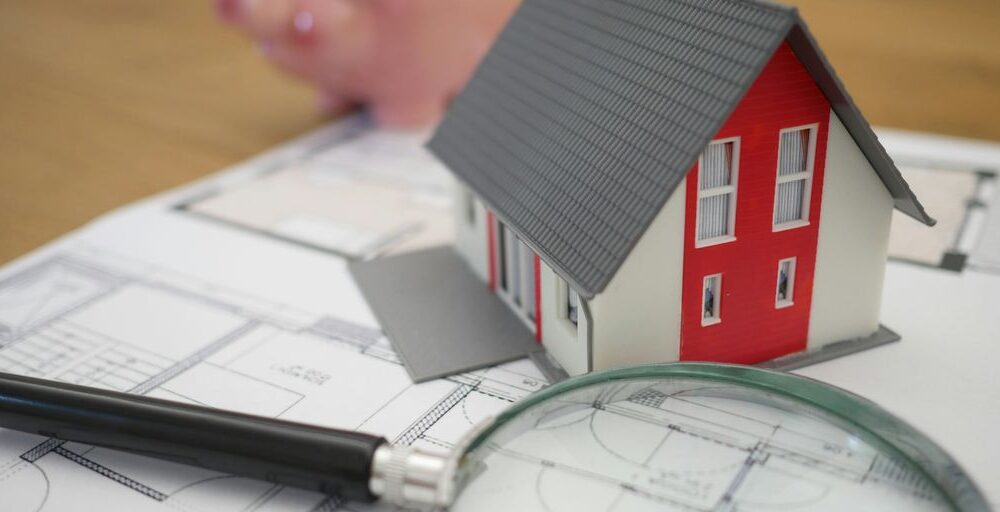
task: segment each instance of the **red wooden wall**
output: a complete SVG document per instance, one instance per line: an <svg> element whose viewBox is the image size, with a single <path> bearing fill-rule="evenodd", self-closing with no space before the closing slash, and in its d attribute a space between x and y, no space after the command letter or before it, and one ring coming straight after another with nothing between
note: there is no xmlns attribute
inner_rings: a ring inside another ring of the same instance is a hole
<svg viewBox="0 0 1000 512"><path fill-rule="evenodd" d="M740 137L740 159L737 185L735 241L701 248L695 248L697 193L697 163L688 176L686 198L681 341L681 360L707 360L724 362L753 363L804 349L806 345L816 252L830 107L824 96L786 42L778 50L715 138ZM772 232L779 135L780 129L819 123L809 211L809 225L784 231ZM721 323L702 327L701 322L703 277L717 273L722 273L720 313ZM775 308L778 260L797 256L794 289L794 305L780 309Z"/></svg>

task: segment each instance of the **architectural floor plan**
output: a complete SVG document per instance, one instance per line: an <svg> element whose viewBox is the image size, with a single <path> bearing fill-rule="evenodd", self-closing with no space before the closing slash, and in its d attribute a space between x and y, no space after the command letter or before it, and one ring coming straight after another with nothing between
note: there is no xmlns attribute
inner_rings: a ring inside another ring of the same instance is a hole
<svg viewBox="0 0 1000 512"><path fill-rule="evenodd" d="M422 133L373 131L358 123L351 123L345 130L297 158L276 165L257 179L210 194L183 205L183 210L276 238L322 249L346 258L361 259L444 244L451 240L452 220L451 206L452 182L449 172L422 146L428 134Z"/></svg>
<svg viewBox="0 0 1000 512"><path fill-rule="evenodd" d="M83 247L58 253L0 281L0 370L289 420L381 433L394 443L446 450L473 426L545 384L535 367L524 361L416 385L412 383L379 329L344 318L299 309L93 248ZM651 386L637 391L626 401L538 418L537 432L498 452L487 462L517 476L519 493L504 489L470 493L493 505L562 509L572 501L579 510L719 510L720 499L730 491L731 505L742 510L793 510L844 505L825 502L825 495L899 493L907 510L934 510L941 504L904 468L874 454L833 445L808 433L809 425L791 425L768 410L738 412L718 399L665 393ZM0 494L9 510L58 510L309 511L358 510L366 507L298 490L95 447L0 430ZM553 442L584 439L587 455L571 452L541 456ZM794 487L781 479L809 482L803 494L775 495L768 490ZM742 471L752 459L751 472Z"/></svg>
<svg viewBox="0 0 1000 512"><path fill-rule="evenodd" d="M320 425L376 432L395 443L447 449L473 425L546 384L540 373L526 360L421 384L412 384L351 278L345 262L448 240L448 179L419 157L421 135L377 134L356 118L330 126L208 179L120 209L0 269L0 370ZM970 371L997 354L995 299L1000 290L1000 274L987 246L977 239L986 212L997 226L1000 191L994 174L959 171L942 179L927 175L930 188L957 190L976 205L956 204L952 192L928 202L947 228L931 247L902 247L887 268L882 317L903 335L903 342L803 369L798 372L867 396L912 423L954 454L994 501L1000 496L1000 451L993 431L1000 420L1000 396L992 374ZM0 511L325 511L369 509L329 497L114 451L0 429ZM573 425L600 430L614 421L612 412L657 415L666 423L709 439L728 439L737 447L718 453L732 463L690 469L702 477L680 483L673 496L685 496L681 510L710 509L756 441L731 429L755 424L693 413L690 405L648 394L621 405L622 411L603 410ZM542 493L562 477L553 460L531 461L510 459ZM831 474L824 461L809 469L819 481L844 483L863 474L862 465L838 464ZM943 251L967 250L970 263L963 272L943 271L935 263ZM611 450L632 461L658 457L656 448L627 447ZM794 510L789 501L765 506L747 498L739 510ZM587 496L608 491L587 480L565 479ZM797 445L795 454L833 461L815 446ZM886 480L898 477L887 461L867 460ZM801 468L779 457L757 467L781 466L794 476ZM326 191L299 205L295 198L315 185ZM368 200L350 191L366 187L381 199ZM386 201L399 211L389 215L372 206ZM268 189L285 195L269 203Z"/></svg>
<svg viewBox="0 0 1000 512"><path fill-rule="evenodd" d="M344 124L344 128L298 156L268 167L258 178L208 193L182 205L185 211L267 236L317 248L351 259L363 259L443 244L451 240L452 218L450 207L452 180L447 170L422 147L427 135L422 132L375 132L356 120ZM902 173L938 222L932 231L898 211L894 212L889 249L890 258L902 261L959 271L968 263L981 270L1000 273L990 242L982 239L988 216L1000 217L997 165L967 165L950 161L935 161L916 155L896 154Z"/></svg>
<svg viewBox="0 0 1000 512"><path fill-rule="evenodd" d="M591 392L584 389L557 404L540 404L521 424L510 427L521 435L498 435L502 440L492 445L482 460L487 469L474 478L454 508L455 512L521 510L632 511L850 511L863 502L871 510L943 511L949 509L936 490L911 469L838 428L805 415L796 415L793 403L749 403L734 388L702 382L683 384L651 380L616 385Z"/></svg>
<svg viewBox="0 0 1000 512"><path fill-rule="evenodd" d="M0 370L283 419L380 433L395 443L445 450L474 424L545 384L535 369L525 361L414 386L379 330L325 314L318 314L275 303L93 250L81 250L52 257L0 281ZM334 510L342 504L322 496L99 448L0 430L0 494L4 510L73 510L90 509L217 511L280 510Z"/></svg>

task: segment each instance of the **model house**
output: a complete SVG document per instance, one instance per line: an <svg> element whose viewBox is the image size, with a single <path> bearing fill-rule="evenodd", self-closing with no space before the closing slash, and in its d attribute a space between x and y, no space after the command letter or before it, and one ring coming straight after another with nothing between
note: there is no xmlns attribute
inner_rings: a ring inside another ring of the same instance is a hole
<svg viewBox="0 0 1000 512"><path fill-rule="evenodd" d="M465 261L534 333L536 339L569 374L625 365L683 360L755 363L844 341L870 339L880 333L879 309L892 209L897 209L928 225L933 224L841 84L795 9L759 1L525 0L462 92L428 146L458 178L456 249Z"/></svg>

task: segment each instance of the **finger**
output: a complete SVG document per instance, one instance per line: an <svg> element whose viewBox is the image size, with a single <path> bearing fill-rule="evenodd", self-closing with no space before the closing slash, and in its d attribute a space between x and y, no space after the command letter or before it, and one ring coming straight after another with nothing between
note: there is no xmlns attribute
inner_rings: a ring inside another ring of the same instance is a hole
<svg viewBox="0 0 1000 512"><path fill-rule="evenodd" d="M321 114L331 116L339 116L347 113L355 108L356 103L346 96L334 91L323 90L319 92L317 99L317 109Z"/></svg>
<svg viewBox="0 0 1000 512"><path fill-rule="evenodd" d="M265 58L279 69L309 81L320 82L323 77L329 74L323 67L319 58L315 53L305 51L297 44L284 40L262 41L258 43L258 49Z"/></svg>
<svg viewBox="0 0 1000 512"><path fill-rule="evenodd" d="M232 12L230 19L250 36L256 39L270 40L287 37L296 11L297 0L222 0L234 4L229 8Z"/></svg>
<svg viewBox="0 0 1000 512"><path fill-rule="evenodd" d="M444 112L445 104L444 100L429 99L415 100L405 101L375 102L369 106L370 111L377 124L390 127L420 127L434 124L439 121Z"/></svg>
<svg viewBox="0 0 1000 512"><path fill-rule="evenodd" d="M367 35L370 24L369 11L363 4L354 0L298 0L289 27L293 41L306 45L315 43L330 59L341 61L346 57L352 57L363 49L370 39Z"/></svg>
<svg viewBox="0 0 1000 512"><path fill-rule="evenodd" d="M373 51L370 12L356 7L350 2L335 0L299 0L291 28L294 37L277 38L260 43L262 52L268 59L281 68L294 74L319 83L322 87L356 80L363 63L368 62ZM342 90L338 86L333 90Z"/></svg>

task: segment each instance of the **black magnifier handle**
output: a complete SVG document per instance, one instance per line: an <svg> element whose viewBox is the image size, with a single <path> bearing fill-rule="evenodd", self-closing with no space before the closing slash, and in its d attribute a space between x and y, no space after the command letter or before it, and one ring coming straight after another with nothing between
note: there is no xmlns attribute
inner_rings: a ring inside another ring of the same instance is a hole
<svg viewBox="0 0 1000 512"><path fill-rule="evenodd" d="M58 382L0 373L0 427L131 452L362 501L373 501L379 497L372 491L373 461L380 447L390 451L384 438L356 432L323 428ZM380 452L379 458L389 460L391 456ZM375 488L384 488L383 481Z"/></svg>

